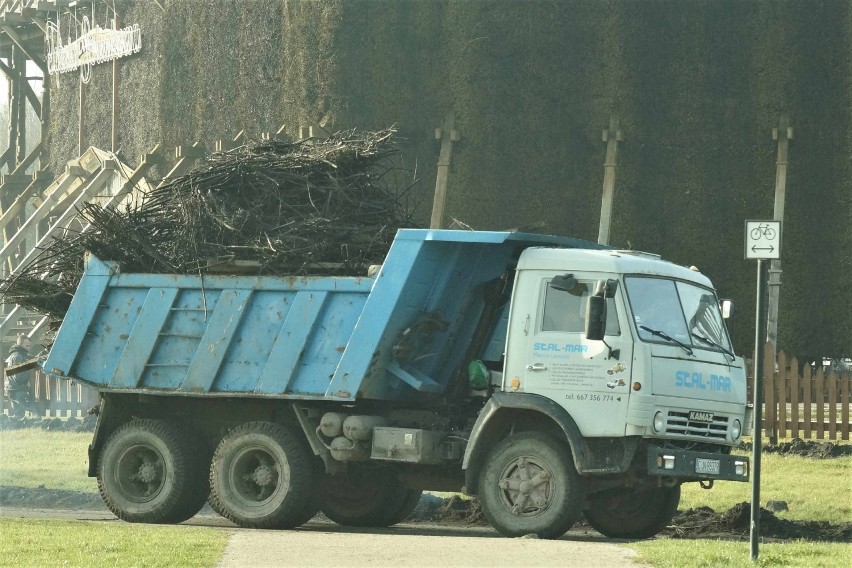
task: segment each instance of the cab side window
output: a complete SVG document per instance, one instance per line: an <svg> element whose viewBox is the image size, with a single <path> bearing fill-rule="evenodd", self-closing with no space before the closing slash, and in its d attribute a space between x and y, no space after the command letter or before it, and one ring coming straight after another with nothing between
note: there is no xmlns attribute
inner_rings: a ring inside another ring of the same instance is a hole
<svg viewBox="0 0 852 568"><path fill-rule="evenodd" d="M592 281L580 281L575 288L570 291L559 290L549 286L547 281L543 284L545 297L542 320L541 331L550 332L583 333L585 328L585 320L588 298L594 285ZM607 299L607 326L606 335L616 336L621 334L614 299Z"/></svg>

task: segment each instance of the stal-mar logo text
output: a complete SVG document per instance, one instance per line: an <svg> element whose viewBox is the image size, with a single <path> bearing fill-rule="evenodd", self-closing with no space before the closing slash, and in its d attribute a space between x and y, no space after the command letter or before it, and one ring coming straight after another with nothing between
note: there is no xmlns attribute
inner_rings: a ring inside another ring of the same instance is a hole
<svg viewBox="0 0 852 568"><path fill-rule="evenodd" d="M731 392L731 377L712 374L709 376L709 380L706 380L702 373L685 371L681 370L676 372L675 379L675 387L686 388L691 388L704 390L709 389L713 391L727 392Z"/></svg>
<svg viewBox="0 0 852 568"><path fill-rule="evenodd" d="M536 351L570 352L578 352L583 353L588 351L588 346L577 344L565 344L561 345L553 343L535 343L533 349Z"/></svg>

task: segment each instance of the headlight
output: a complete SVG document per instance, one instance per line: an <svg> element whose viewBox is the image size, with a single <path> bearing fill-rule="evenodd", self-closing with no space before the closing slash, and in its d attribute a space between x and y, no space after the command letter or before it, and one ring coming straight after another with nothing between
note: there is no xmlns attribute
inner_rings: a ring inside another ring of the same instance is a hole
<svg viewBox="0 0 852 568"><path fill-rule="evenodd" d="M655 415L653 421L653 426L655 433L659 433L663 432L665 425L665 421L662 412L657 411Z"/></svg>
<svg viewBox="0 0 852 568"><path fill-rule="evenodd" d="M741 424L739 420L734 420L731 429L731 435L734 440L736 440L740 438L742 431Z"/></svg>

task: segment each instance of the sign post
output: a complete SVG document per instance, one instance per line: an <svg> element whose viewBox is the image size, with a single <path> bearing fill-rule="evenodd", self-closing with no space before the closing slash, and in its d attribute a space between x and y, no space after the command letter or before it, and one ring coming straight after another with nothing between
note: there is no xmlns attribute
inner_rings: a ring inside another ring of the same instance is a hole
<svg viewBox="0 0 852 568"><path fill-rule="evenodd" d="M757 259L757 280L756 309L753 392L754 421L752 468L752 483L750 537L750 549L752 561L758 561L758 543L760 531L760 477L762 430L762 403L763 349L766 334L764 309L765 303L764 293L765 279L764 260L780 258L781 228L781 221L764 221L746 220L745 225L745 260Z"/></svg>

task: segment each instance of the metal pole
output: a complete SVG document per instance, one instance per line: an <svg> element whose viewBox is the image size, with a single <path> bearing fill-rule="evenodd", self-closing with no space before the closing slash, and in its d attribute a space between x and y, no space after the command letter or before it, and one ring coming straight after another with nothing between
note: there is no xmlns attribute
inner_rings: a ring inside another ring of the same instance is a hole
<svg viewBox="0 0 852 568"><path fill-rule="evenodd" d="M753 392L754 418L752 472L751 520L750 527L751 561L758 561L758 542L760 530L760 477L762 430L762 409L763 401L762 392L763 360L763 350L765 342L764 307L765 302L763 289L765 280L763 260L757 259L757 293L755 335Z"/></svg>

